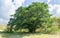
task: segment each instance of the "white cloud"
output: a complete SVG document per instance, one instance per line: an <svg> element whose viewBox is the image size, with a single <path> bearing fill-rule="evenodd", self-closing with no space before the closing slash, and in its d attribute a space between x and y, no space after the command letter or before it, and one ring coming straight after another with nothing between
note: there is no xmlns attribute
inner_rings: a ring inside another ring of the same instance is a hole
<svg viewBox="0 0 60 38"><path fill-rule="evenodd" d="M52 2L50 1L52 0L48 0L47 4L48 3Z"/></svg>
<svg viewBox="0 0 60 38"><path fill-rule="evenodd" d="M49 4L49 11L52 11L54 9L53 5Z"/></svg>
<svg viewBox="0 0 60 38"><path fill-rule="evenodd" d="M0 18L0 24L7 24L8 22L8 20L4 20L3 18Z"/></svg>
<svg viewBox="0 0 60 38"><path fill-rule="evenodd" d="M23 4L25 0L14 0L14 2L13 2L16 8L17 8Z"/></svg>
<svg viewBox="0 0 60 38"><path fill-rule="evenodd" d="M13 0L1 0L2 7L1 5L0 10L0 17L1 17L2 14L2 18L0 18L0 22L0 24L4 23L3 24L7 23L10 17L10 15L15 13L15 9L17 9L20 5L21 7L22 3L24 3L25 0L14 0L14 2L11 1Z"/></svg>
<svg viewBox="0 0 60 38"><path fill-rule="evenodd" d="M59 13L60 15L60 5L56 5L54 6L58 9L56 10L58 15Z"/></svg>
<svg viewBox="0 0 60 38"><path fill-rule="evenodd" d="M49 10L52 15L53 13L53 17L54 16L60 17L59 13L60 15L60 5L56 4L52 5L53 4L49 4L49 8L50 6Z"/></svg>

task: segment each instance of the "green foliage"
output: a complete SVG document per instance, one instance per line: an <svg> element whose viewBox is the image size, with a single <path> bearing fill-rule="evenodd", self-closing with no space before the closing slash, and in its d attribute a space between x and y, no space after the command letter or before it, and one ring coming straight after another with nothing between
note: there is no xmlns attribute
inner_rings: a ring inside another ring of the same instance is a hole
<svg viewBox="0 0 60 38"><path fill-rule="evenodd" d="M54 21L53 24L55 27L60 28L60 17L53 17L52 20Z"/></svg>
<svg viewBox="0 0 60 38"><path fill-rule="evenodd" d="M25 29L23 28L28 29L29 29L29 32L35 32L36 29L42 27L43 28L47 28L51 26L52 22L50 18L51 14L49 14L48 5L49 4L37 2L33 2L32 4L26 7L22 7L22 6L17 9L15 15L14 13L13 18L11 18L8 24L9 28L10 26L10 30L11 32L13 28L14 30Z"/></svg>

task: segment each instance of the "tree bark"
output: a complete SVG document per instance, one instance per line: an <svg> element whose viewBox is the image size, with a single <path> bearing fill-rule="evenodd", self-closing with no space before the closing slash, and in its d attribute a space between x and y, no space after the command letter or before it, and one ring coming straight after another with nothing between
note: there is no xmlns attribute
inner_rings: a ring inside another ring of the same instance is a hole
<svg viewBox="0 0 60 38"><path fill-rule="evenodd" d="M11 25L10 28L9 32L14 32L12 31L13 27Z"/></svg>
<svg viewBox="0 0 60 38"><path fill-rule="evenodd" d="M36 30L34 27L33 29L29 29L30 34L31 33L35 33L35 29Z"/></svg>

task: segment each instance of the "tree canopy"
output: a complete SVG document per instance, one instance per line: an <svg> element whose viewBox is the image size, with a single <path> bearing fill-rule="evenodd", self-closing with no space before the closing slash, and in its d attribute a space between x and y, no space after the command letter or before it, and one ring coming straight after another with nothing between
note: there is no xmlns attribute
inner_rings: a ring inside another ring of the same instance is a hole
<svg viewBox="0 0 60 38"><path fill-rule="evenodd" d="M20 6L16 11L16 12L13 16L13 18L10 18L10 22L9 20L8 26L10 26L10 31L12 31L12 29L17 30L21 29L25 29L25 28L29 30L29 32L35 32L36 29L42 27L50 27L52 22L50 18L51 14L49 14L49 12L48 7L49 9L48 4L44 3L36 2L34 2L28 6L24 7L25 6ZM49 23L50 23L50 24L49 25Z"/></svg>

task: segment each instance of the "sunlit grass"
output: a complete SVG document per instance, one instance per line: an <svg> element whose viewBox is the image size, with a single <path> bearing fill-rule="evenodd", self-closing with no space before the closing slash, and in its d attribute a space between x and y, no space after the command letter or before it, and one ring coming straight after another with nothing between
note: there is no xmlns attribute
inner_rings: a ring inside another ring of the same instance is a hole
<svg viewBox="0 0 60 38"><path fill-rule="evenodd" d="M54 33L49 34L45 34L35 33L0 33L0 38L60 38L60 30L56 32L58 34L52 34ZM0 30L5 30L7 28L4 26L0 26ZM22 32L27 31L29 31L24 29L23 28ZM35 30L38 31L40 31L40 29ZM57 29L55 28L55 30L59 30Z"/></svg>
<svg viewBox="0 0 60 38"><path fill-rule="evenodd" d="M41 35L36 35L24 36L24 38L60 38L60 35L53 35L43 34Z"/></svg>
<svg viewBox="0 0 60 38"><path fill-rule="evenodd" d="M10 33L12 34L6 33L1 33L0 36L0 38L60 38L60 35L58 34L54 35L48 34L14 34Z"/></svg>

